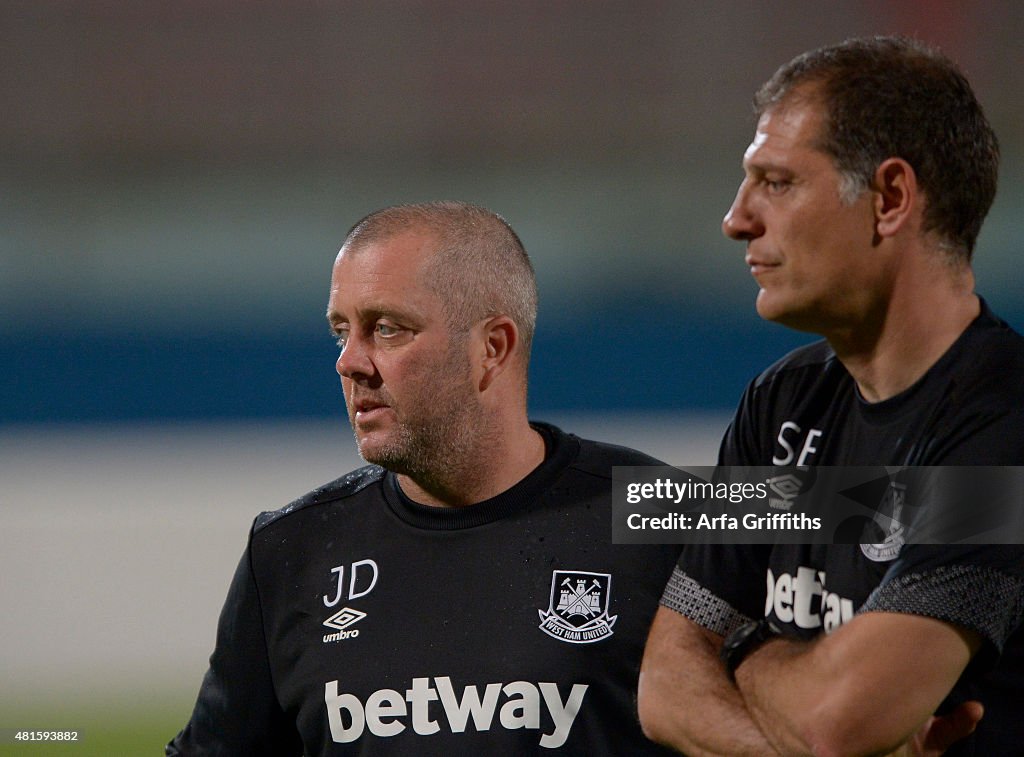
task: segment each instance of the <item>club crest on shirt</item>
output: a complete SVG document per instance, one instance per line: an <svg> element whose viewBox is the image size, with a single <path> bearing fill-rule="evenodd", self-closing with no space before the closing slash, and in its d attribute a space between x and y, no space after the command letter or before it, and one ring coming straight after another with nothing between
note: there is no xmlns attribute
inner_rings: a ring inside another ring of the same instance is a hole
<svg viewBox="0 0 1024 757"><path fill-rule="evenodd" d="M611 580L611 574L580 571L563 571L557 570L552 572L552 579L548 610L537 610L541 621L539 628L552 637L566 642L579 644L595 642L613 635L612 627L618 616L608 616Z"/></svg>
<svg viewBox="0 0 1024 757"><path fill-rule="evenodd" d="M884 542L859 545L862 552L868 559L877 562L886 562L894 559L899 555L900 551L906 540L905 528L901 520L902 511L905 504L906 487L895 482L891 482L879 512L875 518L875 525L881 530L885 532Z"/></svg>

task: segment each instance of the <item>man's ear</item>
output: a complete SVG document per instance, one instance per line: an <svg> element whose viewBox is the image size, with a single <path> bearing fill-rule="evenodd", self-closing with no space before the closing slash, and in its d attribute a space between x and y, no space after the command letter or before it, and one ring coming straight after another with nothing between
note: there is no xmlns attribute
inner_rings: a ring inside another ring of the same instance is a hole
<svg viewBox="0 0 1024 757"><path fill-rule="evenodd" d="M501 315L490 318L482 324L483 347L482 360L478 363L481 370L478 387L480 391L486 390L509 366L514 357L519 341L518 329L514 321L507 316Z"/></svg>
<svg viewBox="0 0 1024 757"><path fill-rule="evenodd" d="M876 233L881 237L890 237L906 227L920 207L921 198L918 187L915 172L908 162L900 158L889 158L882 162L876 170L874 178L875 199L874 204Z"/></svg>

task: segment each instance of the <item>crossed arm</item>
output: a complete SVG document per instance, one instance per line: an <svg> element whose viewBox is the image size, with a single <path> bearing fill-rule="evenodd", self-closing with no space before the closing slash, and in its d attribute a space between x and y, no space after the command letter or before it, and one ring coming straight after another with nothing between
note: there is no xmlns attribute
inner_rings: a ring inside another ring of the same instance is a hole
<svg viewBox="0 0 1024 757"><path fill-rule="evenodd" d="M639 714L645 734L652 740L672 747L691 757L709 757L720 755L747 757L777 754L752 717L739 690L728 678L717 654L724 637L702 627L674 610L659 606L650 631L640 673L638 695Z"/></svg>
<svg viewBox="0 0 1024 757"><path fill-rule="evenodd" d="M761 646L738 667L736 686L729 681L717 655L723 639L677 613L662 606L651 629L640 678L639 704L641 720L649 737L692 755L835 755L884 753L910 741L920 754L939 753L953 741L969 733L980 714L970 717L959 711L956 720L936 721L929 717L945 697L981 643L979 635L947 623L922 616L884 612L862 613L834 633L809 642L779 638Z"/></svg>

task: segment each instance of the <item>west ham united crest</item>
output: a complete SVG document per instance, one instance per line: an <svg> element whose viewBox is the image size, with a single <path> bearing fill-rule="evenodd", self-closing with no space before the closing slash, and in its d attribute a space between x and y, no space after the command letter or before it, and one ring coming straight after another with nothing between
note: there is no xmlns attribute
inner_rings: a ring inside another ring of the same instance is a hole
<svg viewBox="0 0 1024 757"><path fill-rule="evenodd" d="M538 611L541 622L539 628L554 638L571 643L593 643L613 634L612 628L618 616L608 616L611 579L611 574L577 571L553 571L548 611Z"/></svg>
<svg viewBox="0 0 1024 757"><path fill-rule="evenodd" d="M886 533L882 543L860 544L861 552L872 561L883 562L895 559L899 554L906 540L906 536L904 527L900 520L906 497L906 486L891 481L879 511L876 515L875 524Z"/></svg>

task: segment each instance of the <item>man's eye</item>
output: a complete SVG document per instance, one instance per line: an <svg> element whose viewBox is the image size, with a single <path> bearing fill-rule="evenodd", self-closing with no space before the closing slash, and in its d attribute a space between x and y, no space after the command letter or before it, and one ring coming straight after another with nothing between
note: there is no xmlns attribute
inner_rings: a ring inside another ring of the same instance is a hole
<svg viewBox="0 0 1024 757"><path fill-rule="evenodd" d="M397 335L399 331L398 327L383 323L378 323L376 326L376 331L380 336L385 338Z"/></svg>
<svg viewBox="0 0 1024 757"><path fill-rule="evenodd" d="M344 349L348 339L348 330L339 331L331 332L339 349Z"/></svg>

